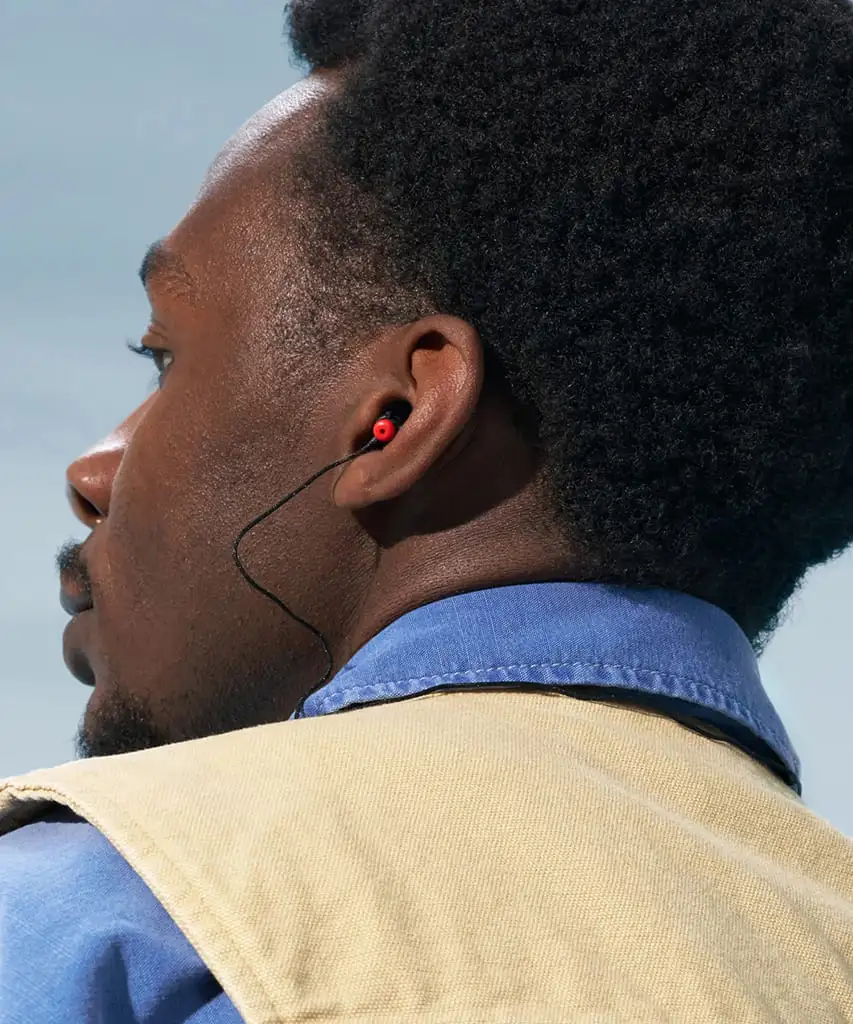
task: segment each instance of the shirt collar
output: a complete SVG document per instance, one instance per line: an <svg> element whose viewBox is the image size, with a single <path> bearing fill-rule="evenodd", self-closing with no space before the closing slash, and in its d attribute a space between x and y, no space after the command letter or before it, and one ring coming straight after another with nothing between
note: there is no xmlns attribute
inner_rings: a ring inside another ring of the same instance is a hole
<svg viewBox="0 0 853 1024"><path fill-rule="evenodd" d="M790 771L799 786L800 763L782 723L762 685L754 650L738 625L723 609L697 598L669 590L592 583L550 582L503 586L454 595L420 607L400 617L365 644L329 683L308 696L291 718L314 717L364 705L420 695L431 690L489 685L538 684L546 688L582 684L677 699L735 722L766 743Z"/></svg>

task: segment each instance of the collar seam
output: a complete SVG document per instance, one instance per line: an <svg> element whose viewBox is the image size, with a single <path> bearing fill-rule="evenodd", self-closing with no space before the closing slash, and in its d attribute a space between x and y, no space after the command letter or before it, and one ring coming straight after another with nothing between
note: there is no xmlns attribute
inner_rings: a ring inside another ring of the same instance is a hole
<svg viewBox="0 0 853 1024"><path fill-rule="evenodd" d="M758 723L754 711L732 694L719 689L711 683L688 676L644 667L605 662L572 661L568 662L543 661L539 662L504 665L487 665L451 672L357 684L329 693L317 701L317 710L322 713L327 712L332 703L341 700L347 701L353 697L366 696L366 691L433 682L453 682L455 677L464 682L474 682L470 675L533 669L555 669L559 668L582 669L603 669L617 670L623 673L646 674L664 680L668 679L693 688L702 688L720 700L723 705L729 705L740 714L753 729L765 731L784 749L788 745L778 733L771 722ZM549 681L566 685L578 685L581 681L573 680ZM605 683L590 680L589 685L614 685L611 680ZM536 680L504 680L508 682L545 682Z"/></svg>

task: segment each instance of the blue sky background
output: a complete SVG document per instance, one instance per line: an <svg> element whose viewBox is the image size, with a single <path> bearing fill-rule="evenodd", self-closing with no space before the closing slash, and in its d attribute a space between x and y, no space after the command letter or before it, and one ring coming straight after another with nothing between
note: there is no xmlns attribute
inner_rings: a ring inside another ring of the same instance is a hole
<svg viewBox="0 0 853 1024"><path fill-rule="evenodd" d="M63 540L83 535L64 502L64 469L70 460L105 434L145 397L151 369L125 351L125 339L138 337L145 328L148 308L135 274L147 244L166 233L191 202L209 163L226 140L257 108L297 79L281 34L281 11L278 3L233 0L148 0L144 3L89 0L0 0L0 441L1 519L7 570L0 594L0 777L72 759L72 738L90 692L68 674L61 659L61 633L67 619L59 607L54 555ZM761 663L763 678L802 759L805 803L853 836L853 650L853 551L812 572Z"/></svg>

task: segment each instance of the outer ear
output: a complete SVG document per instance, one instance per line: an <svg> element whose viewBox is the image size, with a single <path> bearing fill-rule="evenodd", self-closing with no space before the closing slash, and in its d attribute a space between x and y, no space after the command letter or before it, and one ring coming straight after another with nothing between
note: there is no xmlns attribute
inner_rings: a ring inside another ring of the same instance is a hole
<svg viewBox="0 0 853 1024"><path fill-rule="evenodd" d="M406 400L413 409L395 437L385 448L359 457L347 466L334 486L333 499L338 508L356 510L399 497L411 489L444 457L472 421L483 390L484 368L482 343L475 328L459 318L438 314L415 322L382 340L373 363L373 380L383 380L383 391L374 388L364 397L352 419L351 443L354 450L367 441L376 420L393 400Z"/></svg>

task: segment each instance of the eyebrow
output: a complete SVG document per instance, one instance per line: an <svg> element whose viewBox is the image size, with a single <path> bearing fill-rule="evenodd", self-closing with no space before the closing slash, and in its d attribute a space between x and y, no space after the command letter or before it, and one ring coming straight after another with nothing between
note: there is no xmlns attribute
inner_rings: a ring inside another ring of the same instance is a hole
<svg viewBox="0 0 853 1024"><path fill-rule="evenodd" d="M160 240L152 244L146 252L139 270L139 276L143 286L147 289L151 284L154 278L162 278L167 287L171 285L172 289L181 292L191 291L194 287L194 281L189 273L183 260L178 254L168 248L164 241Z"/></svg>

